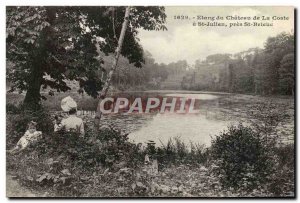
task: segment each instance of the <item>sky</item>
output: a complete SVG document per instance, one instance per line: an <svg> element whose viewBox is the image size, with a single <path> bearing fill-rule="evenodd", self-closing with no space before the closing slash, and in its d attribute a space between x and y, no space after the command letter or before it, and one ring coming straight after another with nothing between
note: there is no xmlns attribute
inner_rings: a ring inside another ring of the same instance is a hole
<svg viewBox="0 0 300 203"><path fill-rule="evenodd" d="M229 53L233 54L254 47L258 47L263 48L265 42L268 37L277 35L282 32L292 32L294 29L294 7L203 7L177 7L171 6L165 7L167 16L166 23L167 31L150 31L140 30L138 35L140 42L144 49L151 53L156 62L161 63L166 63L175 62L179 60L186 60L190 64L194 64L195 60L204 60L206 56L218 53ZM258 27L236 26L229 28L229 24L238 22L244 24L246 20L226 20L227 16L251 17L250 23L257 22L273 24L273 26ZM228 27L221 27L193 26L193 22L215 22L226 23ZM225 20L197 20L197 16L201 16L210 18L220 16ZM263 16L272 18L270 20L252 20L254 16L262 17ZM188 19L180 20L173 18L178 15L188 16ZM286 18L283 20L272 20L273 16Z"/></svg>

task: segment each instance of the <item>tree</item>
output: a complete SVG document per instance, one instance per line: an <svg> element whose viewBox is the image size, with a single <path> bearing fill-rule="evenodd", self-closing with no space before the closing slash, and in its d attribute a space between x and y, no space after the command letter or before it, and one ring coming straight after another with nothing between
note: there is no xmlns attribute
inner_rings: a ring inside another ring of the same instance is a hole
<svg viewBox="0 0 300 203"><path fill-rule="evenodd" d="M204 61L198 60L195 61L195 66L197 73L196 77L201 78L201 81L197 83L198 89L211 90L218 90L241 93L270 94L293 94L294 88L294 33L281 33L273 37L270 37L266 40L264 49L257 48L253 48L234 54L214 54L207 56Z"/></svg>
<svg viewBox="0 0 300 203"><path fill-rule="evenodd" d="M291 53L284 56L280 63L279 74L279 81L281 89L283 94L290 94L294 95L294 87L295 83L294 78L294 53Z"/></svg>
<svg viewBox="0 0 300 203"><path fill-rule="evenodd" d="M96 49L96 44L99 44L101 52L107 55L114 52L117 45L117 36L120 36L125 11L124 7L76 7L7 7L6 38L7 61L13 62L13 67L7 71L7 79L12 83L11 91L19 90L21 92L26 91L26 95L24 100L24 104L30 106L39 106L42 96L40 92L41 87L45 89L50 88L59 92L70 90L66 80L74 80L79 82L81 88L93 97L97 97L99 92L103 86L103 82L98 78L99 72L103 71L103 61ZM130 22L129 27L126 31L122 50L121 54L137 67L140 67L144 61L143 56L143 50L138 41L137 35L138 29L155 30L166 29L164 25L166 16L164 12L164 7L133 7L129 18ZM52 94L52 90L48 93Z"/></svg>
<svg viewBox="0 0 300 203"><path fill-rule="evenodd" d="M213 64L220 63L226 63L230 60L231 56L231 54L212 54L214 55L210 55L206 57L206 62L209 63L215 63Z"/></svg>
<svg viewBox="0 0 300 203"><path fill-rule="evenodd" d="M68 7L7 7L7 60L14 62L14 68L6 74L8 78L12 83L11 92L17 89L21 92L26 91L24 103L28 106L38 106L41 98L40 90L41 86L45 89L49 87L58 91L66 91L70 89L66 83L66 79L75 80L79 81L89 94L94 95L93 89L101 88L101 83L93 78L93 72L101 65L95 58L97 55L92 35L81 28L80 23L81 22L79 10Z"/></svg>
<svg viewBox="0 0 300 203"><path fill-rule="evenodd" d="M278 93L279 87L279 70L281 63L281 61L286 54L290 53L294 53L294 35L292 34L284 32L274 37L269 37L266 42L265 44L264 55L265 69L266 67L264 83L265 83L265 89L267 90L268 94L274 94Z"/></svg>

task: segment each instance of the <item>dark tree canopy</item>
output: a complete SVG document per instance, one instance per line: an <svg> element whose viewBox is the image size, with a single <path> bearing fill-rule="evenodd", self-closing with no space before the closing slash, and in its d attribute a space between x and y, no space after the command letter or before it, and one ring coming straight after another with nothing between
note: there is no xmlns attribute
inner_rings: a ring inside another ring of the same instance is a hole
<svg viewBox="0 0 300 203"><path fill-rule="evenodd" d="M20 92L27 91L24 103L31 104L38 104L42 97L40 93L41 86L43 89L49 88L59 91L66 91L70 89L66 82L68 80L74 80L79 81L80 87L84 89L90 96L97 97L98 93L97 91L101 90L103 83L98 76L99 71L103 70L103 61L96 49L96 45L98 42L101 52L107 55L114 52L117 45L117 39L120 33L125 11L124 7L45 7L25 7L7 7L6 38L7 61L13 62L13 68L8 69L7 74L7 79L12 83L11 91L19 90ZM144 61L142 48L137 37L138 29L155 30L167 29L164 25L166 17L164 11L164 7L133 7L131 12L129 28L127 29L121 54L137 67L141 67Z"/></svg>

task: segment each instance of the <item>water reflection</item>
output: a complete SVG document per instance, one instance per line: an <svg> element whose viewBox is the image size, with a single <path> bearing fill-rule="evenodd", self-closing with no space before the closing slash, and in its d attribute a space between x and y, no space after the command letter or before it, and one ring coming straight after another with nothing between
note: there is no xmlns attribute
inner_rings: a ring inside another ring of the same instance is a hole
<svg viewBox="0 0 300 203"><path fill-rule="evenodd" d="M169 138L179 136L188 144L190 141L195 143L210 145L211 137L217 135L224 130L227 129L227 126L241 122L247 123L249 120L249 111L252 107L250 106L257 102L256 100L250 101L247 100L239 101L230 94L220 94L214 93L210 94L206 93L182 92L175 93L165 92L136 92L132 93L123 93L122 97L130 95L132 97L155 97L159 96L166 97L178 97L195 98L198 104L196 108L200 110L200 114L172 114L168 113L160 114L156 112L145 114L140 114L136 113L127 115L123 114L115 114L103 115L101 119L101 125L112 124L129 133L129 139L136 143L141 142L143 143L149 140L154 140L158 145L161 143L166 144ZM79 116L83 117L85 122L92 122L96 112L90 111L78 111ZM286 129L292 130L294 128L287 125ZM293 138L293 133L287 133L291 135L289 137Z"/></svg>
<svg viewBox="0 0 300 203"><path fill-rule="evenodd" d="M180 94L167 94L164 96L173 97L179 97L192 98L200 100L213 100L218 98L220 97L216 95L206 94L182 94L178 93Z"/></svg>
<svg viewBox="0 0 300 203"><path fill-rule="evenodd" d="M149 97L154 96L173 97L195 98L198 104L196 108L200 110L200 114L186 114L166 113L162 114L158 113L146 114L138 114L124 115L120 114L104 116L102 122L104 124L110 123L112 120L117 126L121 126L125 131L130 132L129 137L130 140L137 143L139 142L144 143L150 140L154 140L158 145L167 143L170 138L179 136L181 139L187 143L192 142L202 144L209 146L211 141L211 137L216 135L227 128L227 126L233 123L233 122L229 120L227 116L219 111L219 101L223 95L181 93L167 93L143 93L143 96L147 95Z"/></svg>
<svg viewBox="0 0 300 203"><path fill-rule="evenodd" d="M158 145L162 143L165 144L169 139L169 138L178 136L187 143L191 142L196 143L204 144L209 147L211 141L211 137L217 134L228 126L231 122L213 120L209 119L204 115L198 114L200 115L187 114L183 115L177 114L156 114L146 125L137 131L132 132L129 136L130 139L135 142L140 142L144 143L148 140L154 140Z"/></svg>

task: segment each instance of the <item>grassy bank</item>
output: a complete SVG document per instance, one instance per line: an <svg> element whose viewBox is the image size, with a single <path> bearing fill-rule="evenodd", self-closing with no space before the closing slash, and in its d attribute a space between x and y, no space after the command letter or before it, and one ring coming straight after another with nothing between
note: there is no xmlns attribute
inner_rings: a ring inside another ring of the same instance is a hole
<svg viewBox="0 0 300 203"><path fill-rule="evenodd" d="M127 134L123 134L114 127L104 129L98 134L87 128L86 138L78 138L78 135L65 133L61 134L52 133L51 129L46 124L50 122L48 112L22 112L18 113L8 113L7 122L7 149L11 148L22 135L28 120L32 119L38 121L38 129L44 132L42 139L21 153L13 155L7 153L7 172L18 179L22 185L42 193L47 190L47 196L78 197L132 197L136 196L171 197L213 197L248 196L252 197L275 196L294 196L294 150L293 145L276 145L270 137L266 138L263 134L270 135L271 131L262 131L258 126L249 128L244 126L232 127L217 136L213 141L212 146L208 149L198 145L185 143L178 138L171 139L167 144L159 148L150 145L142 151L137 145L128 142ZM145 153L149 155L151 159L158 159L158 174L149 173L144 162ZM268 114L270 118L274 119L274 114Z"/></svg>

